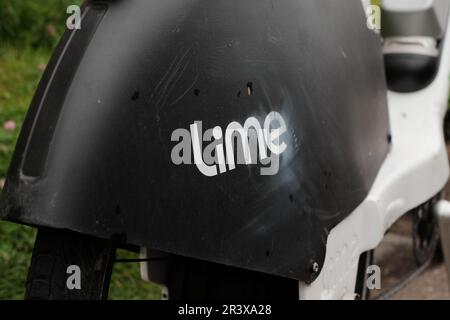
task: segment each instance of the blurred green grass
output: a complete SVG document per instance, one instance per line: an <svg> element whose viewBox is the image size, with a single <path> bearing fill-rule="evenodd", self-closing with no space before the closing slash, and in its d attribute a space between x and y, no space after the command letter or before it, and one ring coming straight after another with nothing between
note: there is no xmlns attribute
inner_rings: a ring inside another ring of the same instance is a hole
<svg viewBox="0 0 450 320"><path fill-rule="evenodd" d="M64 29L65 7L66 2L77 3L81 1L44 1L34 1L0 0L0 184L3 184L21 126L33 95L45 67L50 57L53 48ZM36 229L8 222L0 221L0 299L23 299L24 295L25 283L36 233ZM110 299L160 299L160 292L158 286L141 281L138 263L122 263L115 265L110 288ZM117 258L126 259L138 258L137 254L119 250ZM4 123L12 121L17 125L15 129L4 129ZM47 29L48 25L54 25L55 34L49 34ZM28 25L36 23L31 29L27 29Z"/></svg>
<svg viewBox="0 0 450 320"><path fill-rule="evenodd" d="M51 51L47 49L20 49L12 47L0 48L0 180L5 177L21 125L36 87L42 74L42 68L48 61ZM0 299L23 299L24 293L24 286L35 237L35 229L2 221L0 225ZM160 292L157 286L146 283L140 279L138 263L115 264L110 290L110 299L160 299ZM137 254L119 250L118 257L122 259L128 259L137 258ZM8 131L3 128L3 124L11 119L17 123L16 130Z"/></svg>
<svg viewBox="0 0 450 320"><path fill-rule="evenodd" d="M0 0L0 41L17 46L22 46L53 48L57 43L58 39L55 35L60 34L64 31L65 25L67 7L72 4L78 5L83 1L79 0Z"/></svg>

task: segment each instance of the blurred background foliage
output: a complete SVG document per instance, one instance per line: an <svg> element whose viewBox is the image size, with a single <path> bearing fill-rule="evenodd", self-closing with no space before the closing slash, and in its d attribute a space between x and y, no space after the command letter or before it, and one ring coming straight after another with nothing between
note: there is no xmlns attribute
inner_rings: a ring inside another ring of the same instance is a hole
<svg viewBox="0 0 450 320"><path fill-rule="evenodd" d="M23 46L51 48L57 44L58 39L57 35L61 34L64 30L65 26L66 14L66 8L72 4L80 4L80 0L0 0L0 39L8 44Z"/></svg>
<svg viewBox="0 0 450 320"><path fill-rule="evenodd" d="M65 22L69 15L66 12L68 6L74 4L81 4L81 0L0 0L0 189L2 188L18 135L25 115L37 86L53 50L65 29ZM35 229L21 225L0 221L0 299L23 299L26 278L36 233ZM110 289L110 299L160 299L160 291L158 287L144 282L140 278L138 263L115 264ZM137 254L119 250L118 259L138 258Z"/></svg>

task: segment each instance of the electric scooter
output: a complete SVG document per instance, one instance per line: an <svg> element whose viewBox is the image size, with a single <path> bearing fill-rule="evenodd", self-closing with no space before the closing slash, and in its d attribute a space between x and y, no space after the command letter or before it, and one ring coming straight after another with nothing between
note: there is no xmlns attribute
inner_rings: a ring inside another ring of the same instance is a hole
<svg viewBox="0 0 450 320"><path fill-rule="evenodd" d="M83 6L80 29L66 31L43 76L30 107L18 141L1 200L1 218L36 227L38 231L26 285L26 299L106 299L117 247L141 252L141 278L161 285L165 299L366 299L365 270L372 262L372 253L393 223L410 211L421 209L417 222L424 226L418 251L425 262L432 256L439 242L435 208L445 208L439 196L450 176L444 133L444 118L447 112L450 66L450 42L446 41L448 1L384 1L381 34L367 27L366 7L358 0L297 0L275 1L245 0L154 0L87 1ZM78 287L67 286L69 268L80 270L81 282Z"/></svg>

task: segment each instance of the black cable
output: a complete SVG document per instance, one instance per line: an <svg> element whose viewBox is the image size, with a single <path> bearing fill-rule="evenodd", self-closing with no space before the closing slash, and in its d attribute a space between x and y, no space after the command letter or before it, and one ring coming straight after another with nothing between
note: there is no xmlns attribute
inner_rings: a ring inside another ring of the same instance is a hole
<svg viewBox="0 0 450 320"><path fill-rule="evenodd" d="M169 259L167 258L151 258L147 259L117 259L113 262L118 263L130 263L143 262L160 261L164 261Z"/></svg>

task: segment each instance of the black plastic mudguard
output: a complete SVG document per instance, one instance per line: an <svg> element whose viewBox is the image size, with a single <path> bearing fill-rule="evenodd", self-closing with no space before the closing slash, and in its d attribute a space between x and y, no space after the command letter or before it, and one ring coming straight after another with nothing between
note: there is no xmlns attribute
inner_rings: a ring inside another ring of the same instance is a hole
<svg viewBox="0 0 450 320"><path fill-rule="evenodd" d="M329 0L118 0L86 2L80 30L66 32L42 79L24 124L10 169L1 203L3 218L29 225L62 228L173 253L310 282L316 278L323 264L328 232L361 203L366 196L388 151L389 135L385 78L379 36L367 29L365 15L360 0L337 1ZM279 170L273 175L261 175L264 164L240 165L213 176L203 175L196 165L175 164L171 156L174 147L181 143L171 135L178 129L187 129L200 120L202 131L219 126L223 129L233 122L243 123L252 116L263 124L267 116L274 111L285 120L286 131L280 136L287 149L279 157Z"/></svg>

